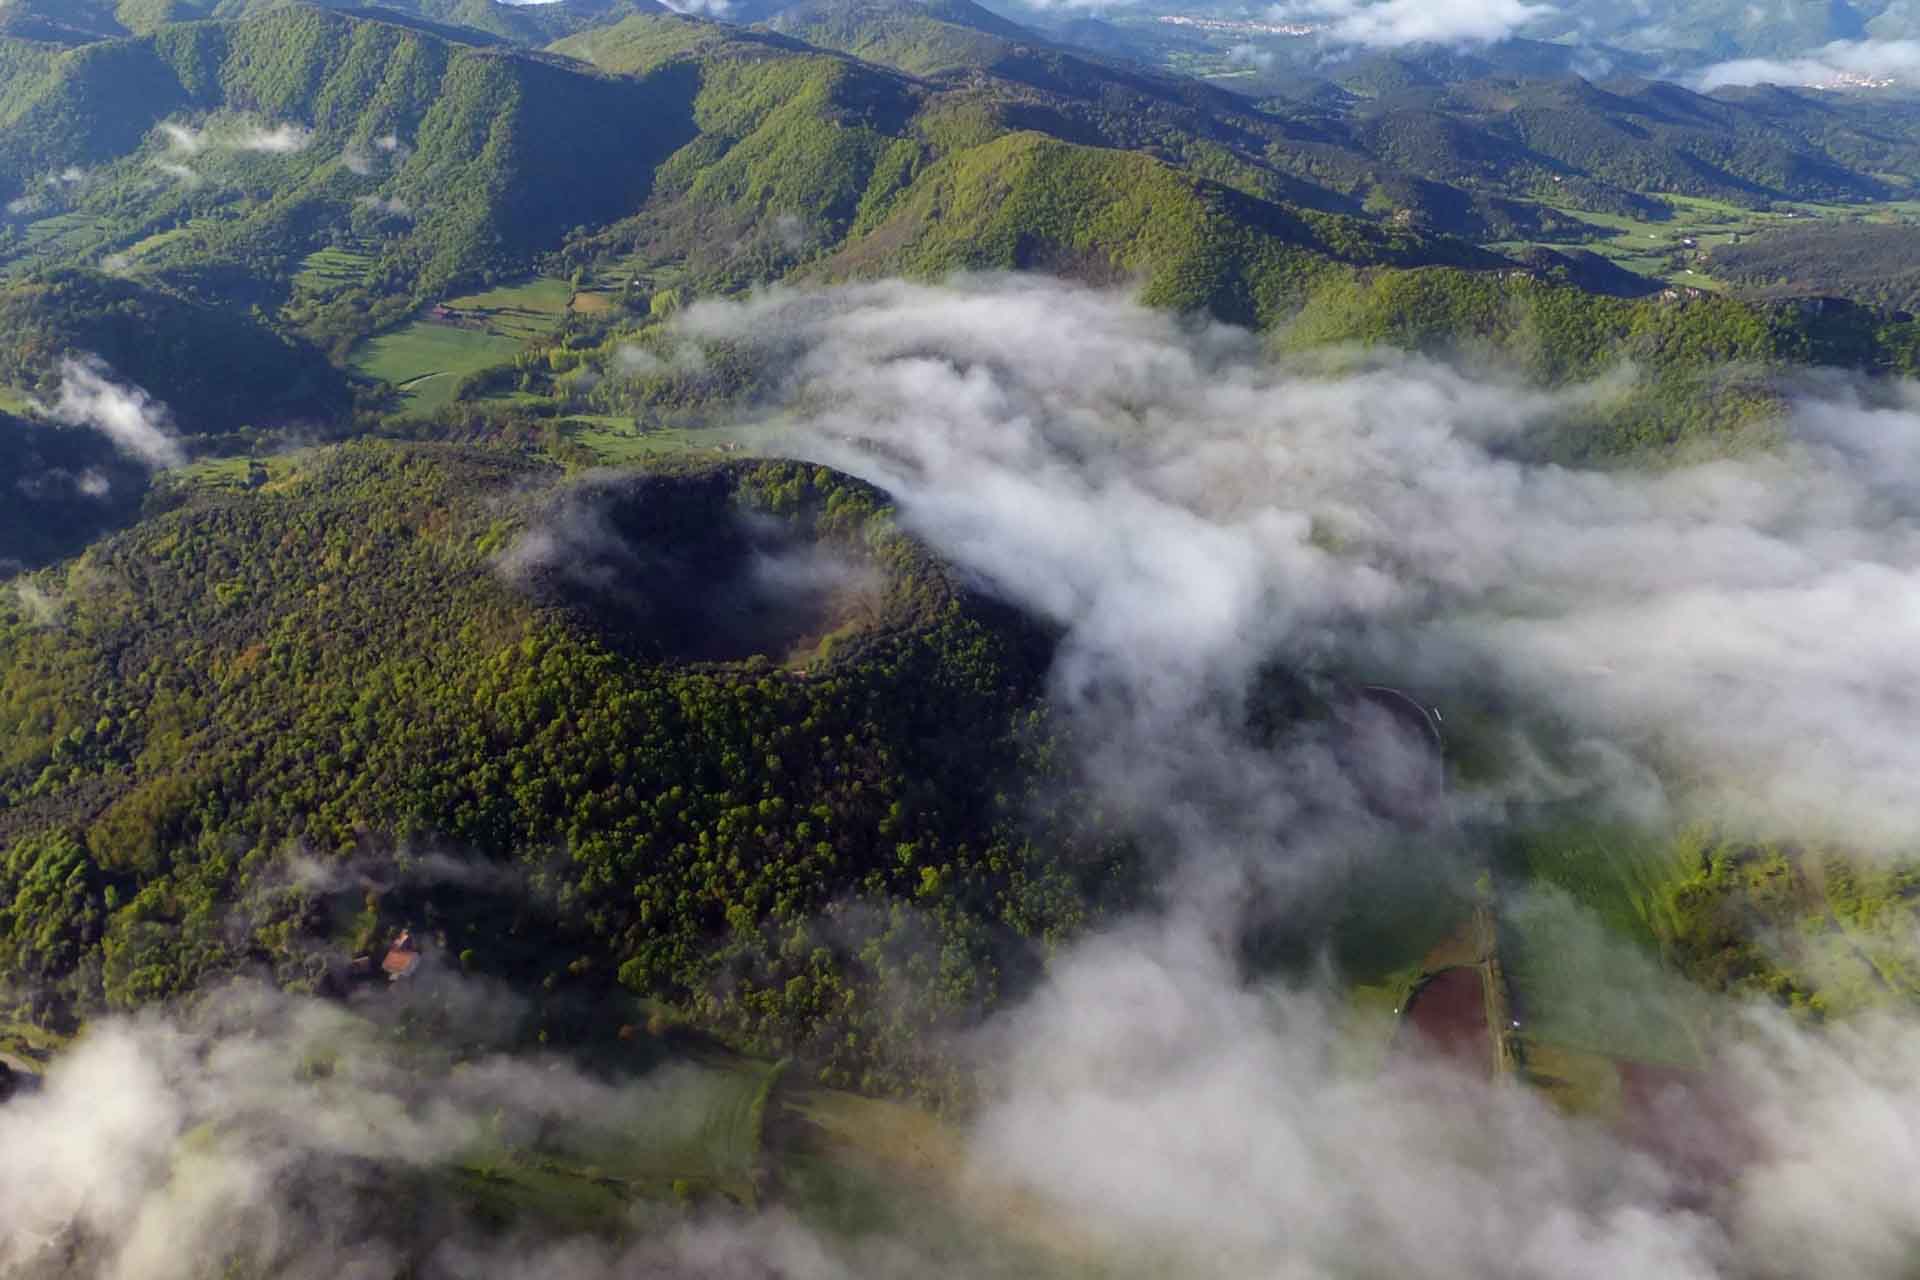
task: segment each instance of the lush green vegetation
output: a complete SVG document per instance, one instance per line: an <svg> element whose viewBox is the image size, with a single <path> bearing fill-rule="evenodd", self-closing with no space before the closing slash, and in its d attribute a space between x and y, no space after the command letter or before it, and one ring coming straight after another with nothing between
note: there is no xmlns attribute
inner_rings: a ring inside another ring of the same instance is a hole
<svg viewBox="0 0 1920 1280"><path fill-rule="evenodd" d="M896 3L863 3L858 0L814 0L780 9L766 24L771 30L795 37L815 47L842 51L874 63L922 76L964 68L991 67L1019 45L1038 42L1040 38L966 0L937 0L909 8Z"/></svg>
<svg viewBox="0 0 1920 1280"><path fill-rule="evenodd" d="M117 454L106 437L89 430L56 428L0 413L0 474L9 478L11 490L0 504L0 575L9 576L23 568L36 568L76 554L101 535L130 522L138 515L149 484L146 468Z"/></svg>
<svg viewBox="0 0 1920 1280"><path fill-rule="evenodd" d="M1773 296L1820 295L1842 297L1882 309L1912 312L1920 308L1920 223L1819 222L1778 228L1712 249L1705 265L1715 278Z"/></svg>
<svg viewBox="0 0 1920 1280"><path fill-rule="evenodd" d="M55 1020L155 1000L264 960L289 984L323 988L386 919L433 926L484 969L559 988L612 985L667 1000L698 1024L768 1053L800 1053L825 1082L945 1090L928 1033L1016 990L1050 941L1070 935L1128 882L1127 861L1060 824L1039 836L1024 824L1052 747L1036 698L1046 639L959 592L922 550L892 531L871 490L790 463L735 467L563 497L544 468L496 454L387 446L338 449L247 494L205 489L182 508L101 544L39 586L62 604L52 621L14 608L0 645L1 967ZM710 665L675 658L686 623L539 576L532 597L493 567L526 526L602 513L644 554L726 556L733 511L769 511L807 537L870 559L886 582L876 611L820 640L803 674L762 657ZM284 860L296 849L329 859L444 841L546 890L490 897L469 885L397 895L367 921L359 904L289 887Z"/></svg>
<svg viewBox="0 0 1920 1280"><path fill-rule="evenodd" d="M295 325L323 346L392 318L386 300L433 297L455 282L522 267L575 226L624 216L646 198L655 164L692 134L672 86L596 75L576 66L458 43L408 26L286 7L240 22L168 26L143 39L86 46L60 60L48 82L0 118L0 188L30 194L24 215L88 214L94 236L74 250L94 255L123 250L135 268L192 288L271 307L286 302L308 253L347 241L376 260L354 285L328 290L312 274ZM34 243L31 217L15 250L29 263L57 260L64 249ZM650 126L638 136L577 126L584 119L644 119Z"/></svg>
<svg viewBox="0 0 1920 1280"><path fill-rule="evenodd" d="M170 292L90 272L62 271L0 291L0 382L47 399L57 396L63 358L85 353L105 359L115 376L138 385L172 410L180 428L187 435L215 436L296 422L304 426L338 420L350 410L353 398L345 378L312 349L287 340L243 313L193 302Z"/></svg>

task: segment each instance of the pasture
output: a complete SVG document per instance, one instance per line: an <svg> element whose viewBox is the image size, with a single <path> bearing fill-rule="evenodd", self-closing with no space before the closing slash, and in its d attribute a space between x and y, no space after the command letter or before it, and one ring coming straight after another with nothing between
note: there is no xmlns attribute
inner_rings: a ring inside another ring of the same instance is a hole
<svg viewBox="0 0 1920 1280"><path fill-rule="evenodd" d="M606 415L579 415L568 418L561 428L568 442L591 451L599 462L611 466L637 462L666 455L709 454L747 457L770 456L777 453L784 427L777 423L761 423L719 427L639 429L632 418Z"/></svg>
<svg viewBox="0 0 1920 1280"><path fill-rule="evenodd" d="M1503 900L1500 921L1500 952L1512 998L1512 1012L1528 1062L1542 1045L1607 1057L1677 1067L1697 1067L1705 1048L1695 1033L1705 1023L1707 995L1667 970L1656 955L1615 934L1569 895L1546 885L1510 892Z"/></svg>
<svg viewBox="0 0 1920 1280"><path fill-rule="evenodd" d="M588 1121L543 1124L537 1132L524 1129L525 1119L503 1121L485 1142L465 1152L437 1175L446 1190L500 1222L523 1220L563 1224L574 1229L618 1228L630 1220L635 1203L722 1199L749 1206L757 1203L761 1185L762 1127L767 1101L784 1067L716 1051L677 1056L639 1078L623 1080Z"/></svg>
<svg viewBox="0 0 1920 1280"><path fill-rule="evenodd" d="M1667 194L1659 196L1673 208L1672 216L1664 221L1646 221L1547 202L1555 211L1582 220L1592 228L1594 239L1583 245L1537 242L1549 249L1585 248L1649 280L1713 291L1728 287L1711 276L1710 251L1767 229L1820 219L1888 222L1920 216L1920 201L1909 200L1867 204L1837 204L1779 201L1766 210L1749 209L1713 199ZM1533 246L1536 242L1514 241L1488 245L1499 253Z"/></svg>
<svg viewBox="0 0 1920 1280"><path fill-rule="evenodd" d="M840 1238L911 1238L925 1255L973 1276L1071 1276L1111 1274L1110 1262L1063 1210L1020 1188L979 1174L971 1162L966 1136L959 1129L920 1107L831 1090L794 1087L777 1092L768 1121L769 1160L778 1171L782 1200L810 1225Z"/></svg>
<svg viewBox="0 0 1920 1280"><path fill-rule="evenodd" d="M50 259L70 257L100 248L110 242L115 225L100 215L74 212L41 218L27 225L20 239L0 256L0 272L9 275L22 274Z"/></svg>
<svg viewBox="0 0 1920 1280"><path fill-rule="evenodd" d="M471 374L510 361L531 342L547 336L560 326L567 314L572 291L565 281L544 277L445 300L441 315L423 314L397 328L370 338L357 345L350 362L355 371L393 385L401 391L407 411L427 413L451 404L461 380ZM309 259L309 270L349 270L349 264L335 256L331 266Z"/></svg>
<svg viewBox="0 0 1920 1280"><path fill-rule="evenodd" d="M462 377L513 359L523 347L523 340L482 328L470 328L421 319L367 340L356 349L350 363L358 373L393 384L403 395L406 410L428 413L451 403Z"/></svg>

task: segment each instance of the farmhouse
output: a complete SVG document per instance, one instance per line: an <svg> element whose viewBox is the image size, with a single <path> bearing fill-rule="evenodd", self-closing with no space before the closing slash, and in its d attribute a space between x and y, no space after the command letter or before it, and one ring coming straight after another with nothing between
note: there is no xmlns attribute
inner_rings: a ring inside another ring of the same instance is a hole
<svg viewBox="0 0 1920 1280"><path fill-rule="evenodd" d="M417 970L422 958L418 945L409 930L403 932L397 937L384 958L381 966L389 981L397 981L411 976Z"/></svg>

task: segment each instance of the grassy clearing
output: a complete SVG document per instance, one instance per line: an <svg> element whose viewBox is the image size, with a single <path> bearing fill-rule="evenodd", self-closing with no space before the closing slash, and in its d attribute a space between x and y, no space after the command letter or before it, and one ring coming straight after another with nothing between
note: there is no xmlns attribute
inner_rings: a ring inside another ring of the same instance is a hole
<svg viewBox="0 0 1920 1280"><path fill-rule="evenodd" d="M1548 202L1549 207L1591 225L1597 238L1583 246L1623 268L1657 281L1714 291L1729 287L1711 276L1711 250L1774 227L1802 224L1811 219L1892 222L1920 216L1920 201L1906 200L1869 204L1831 204L1781 201L1764 211L1749 209L1712 199L1669 194L1659 197L1673 208L1673 216L1666 221L1650 222ZM1530 247L1566 249L1565 243L1514 241L1489 245L1496 251L1511 252Z"/></svg>
<svg viewBox="0 0 1920 1280"><path fill-rule="evenodd" d="M524 347L521 340L479 328L468 328L422 319L366 341L358 347L350 363L359 373L394 384L403 391L407 409L426 413L450 403L462 377L510 360Z"/></svg>
<svg viewBox="0 0 1920 1280"><path fill-rule="evenodd" d="M786 437L784 426L774 423L705 428L658 428L641 431L630 418L611 416L582 416L569 419L563 429L569 442L590 449L602 464L619 465L672 454L710 454L746 457L774 456Z"/></svg>
<svg viewBox="0 0 1920 1280"><path fill-rule="evenodd" d="M247 488L253 460L245 457L202 458L169 473L171 482L193 488L241 490Z"/></svg>
<svg viewBox="0 0 1920 1280"><path fill-rule="evenodd" d="M1624 827L1573 822L1529 832L1512 840L1501 854L1501 869L1508 877L1524 883L1548 885L1561 891L1600 920L1611 932L1650 954L1658 953L1659 939L1672 933L1671 892L1692 870L1697 857L1691 856L1689 846Z"/></svg>
<svg viewBox="0 0 1920 1280"><path fill-rule="evenodd" d="M1616 1121L1623 1116L1622 1091L1618 1072L1612 1058L1550 1044L1529 1042L1524 1049L1524 1079L1565 1111Z"/></svg>
<svg viewBox="0 0 1920 1280"><path fill-rule="evenodd" d="M470 374L511 360L530 344L553 334L567 314L573 290L566 281L546 277L445 300L445 317L424 315L398 328L364 341L356 348L350 363L360 373L391 383L402 391L408 412L430 412L451 403L461 380ZM309 270L338 273L352 270L351 255L330 249L332 256L316 263L317 254L308 259Z"/></svg>
<svg viewBox="0 0 1920 1280"><path fill-rule="evenodd" d="M31 1024L0 1020L0 1060L15 1074L36 1077L43 1075L49 1062L67 1043L64 1038Z"/></svg>
<svg viewBox="0 0 1920 1280"><path fill-rule="evenodd" d="M1394 988L1405 986L1430 969L1426 960L1454 936L1473 908L1473 895L1465 865L1450 844L1410 843L1352 870L1339 892L1343 906L1328 938L1332 956L1342 973L1358 984Z"/></svg>
<svg viewBox="0 0 1920 1280"><path fill-rule="evenodd" d="M1699 1067L1703 1048L1692 1029L1705 1025L1705 994L1667 971L1656 957L1623 939L1566 893L1544 887L1510 895L1502 905L1500 950L1513 1000L1513 1017L1518 1020L1528 1053L1542 1045L1661 1065Z"/></svg>
<svg viewBox="0 0 1920 1280"><path fill-rule="evenodd" d="M917 1107L828 1090L784 1090L774 1101L779 1114L770 1118L784 1199L814 1225L842 1237L912 1238L931 1259L951 1259L973 1275L1077 1276L1108 1273L1094 1241L1080 1232L1063 1212L1018 1187L979 1175L973 1168L964 1136L938 1117Z"/></svg>
<svg viewBox="0 0 1920 1280"><path fill-rule="evenodd" d="M1339 1012L1332 1050L1334 1068L1342 1073L1363 1078L1375 1076L1386 1066L1400 1023L1400 1015L1416 982L1410 973L1406 981L1388 985L1355 986L1348 990L1346 1006Z"/></svg>
<svg viewBox="0 0 1920 1280"><path fill-rule="evenodd" d="M10 386L0 385L0 412L24 417L30 415L33 410L32 400L26 392Z"/></svg>
<svg viewBox="0 0 1920 1280"><path fill-rule="evenodd" d="M242 491L257 488L262 492L272 492L285 487L296 479L306 463L320 453L320 449L297 449L263 458L241 456L204 458L168 472L169 483L200 489ZM256 486L252 481L256 466L265 472L263 482Z"/></svg>
<svg viewBox="0 0 1920 1280"><path fill-rule="evenodd" d="M762 1159L762 1120L765 1103L783 1067L717 1052L677 1058L628 1084L606 1110L586 1122L540 1133L537 1143L522 1145L506 1132L467 1152L441 1175L453 1192L501 1221L527 1220L584 1230L619 1226L629 1218L635 1202L724 1199L748 1206L757 1203Z"/></svg>
<svg viewBox="0 0 1920 1280"><path fill-rule="evenodd" d="M522 342L548 335L555 329L567 312L572 290L566 281L544 276L518 284L447 299L443 305L451 311L476 318L489 333L512 338Z"/></svg>
<svg viewBox="0 0 1920 1280"><path fill-rule="evenodd" d="M95 214L67 213L40 219L28 225L20 239L4 256L4 273L17 276L32 269L46 260L78 256L110 242L115 225Z"/></svg>

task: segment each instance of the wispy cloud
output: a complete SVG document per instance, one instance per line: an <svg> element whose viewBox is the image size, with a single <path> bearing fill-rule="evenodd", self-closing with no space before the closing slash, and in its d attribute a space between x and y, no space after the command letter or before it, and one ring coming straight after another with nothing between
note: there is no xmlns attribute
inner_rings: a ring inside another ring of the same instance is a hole
<svg viewBox="0 0 1920 1280"><path fill-rule="evenodd" d="M188 186L197 186L204 178L187 161L218 151L289 155L304 151L313 143L313 130L289 122L276 125L244 124L237 126L217 122L203 129L170 120L160 124L157 129L166 145L166 152L152 160L156 168Z"/></svg>
<svg viewBox="0 0 1920 1280"><path fill-rule="evenodd" d="M909 521L938 546L1068 632L1055 683L1063 704L1097 720L1118 802L1176 814L1197 761L1218 761L1245 794L1226 808L1259 830L1292 822L1270 763L1237 747L1230 712L1264 664L1393 674L1426 687L1538 710L1555 727L1534 756L1562 761L1559 785L1592 791L1636 812L1728 813L1754 831L1840 835L1889 848L1920 837L1908 781L1920 770L1909 691L1920 684L1913 606L1920 594L1920 389L1829 384L1806 395L1780 451L1649 474L1587 471L1524 461L1512 445L1565 419L1607 389L1547 393L1423 360L1394 357L1340 377L1317 376L1270 362L1252 336L1222 327L1192 328L1109 295L1026 282L939 289L894 284L693 309L686 332L763 343L827 456L899 494Z"/></svg>
<svg viewBox="0 0 1920 1280"><path fill-rule="evenodd" d="M1891 39L1885 40L1837 41L1799 56L1784 59L1750 58L1720 62L1698 73L1694 81L1704 91L1729 86L1769 83L1789 87L1855 88L1920 83L1920 40Z"/></svg>
<svg viewBox="0 0 1920 1280"><path fill-rule="evenodd" d="M1553 5L1522 0L1284 0L1267 10L1275 21L1307 23L1319 28L1318 34L1337 43L1387 47L1426 43L1449 44L1485 44L1508 38L1528 24L1554 13Z"/></svg>
<svg viewBox="0 0 1920 1280"><path fill-rule="evenodd" d="M158 470L183 464L186 455L174 434L168 409L140 387L116 381L110 368L96 356L65 357L61 364L61 383L57 399L42 410L56 420L70 425L91 427L108 435L121 450Z"/></svg>

